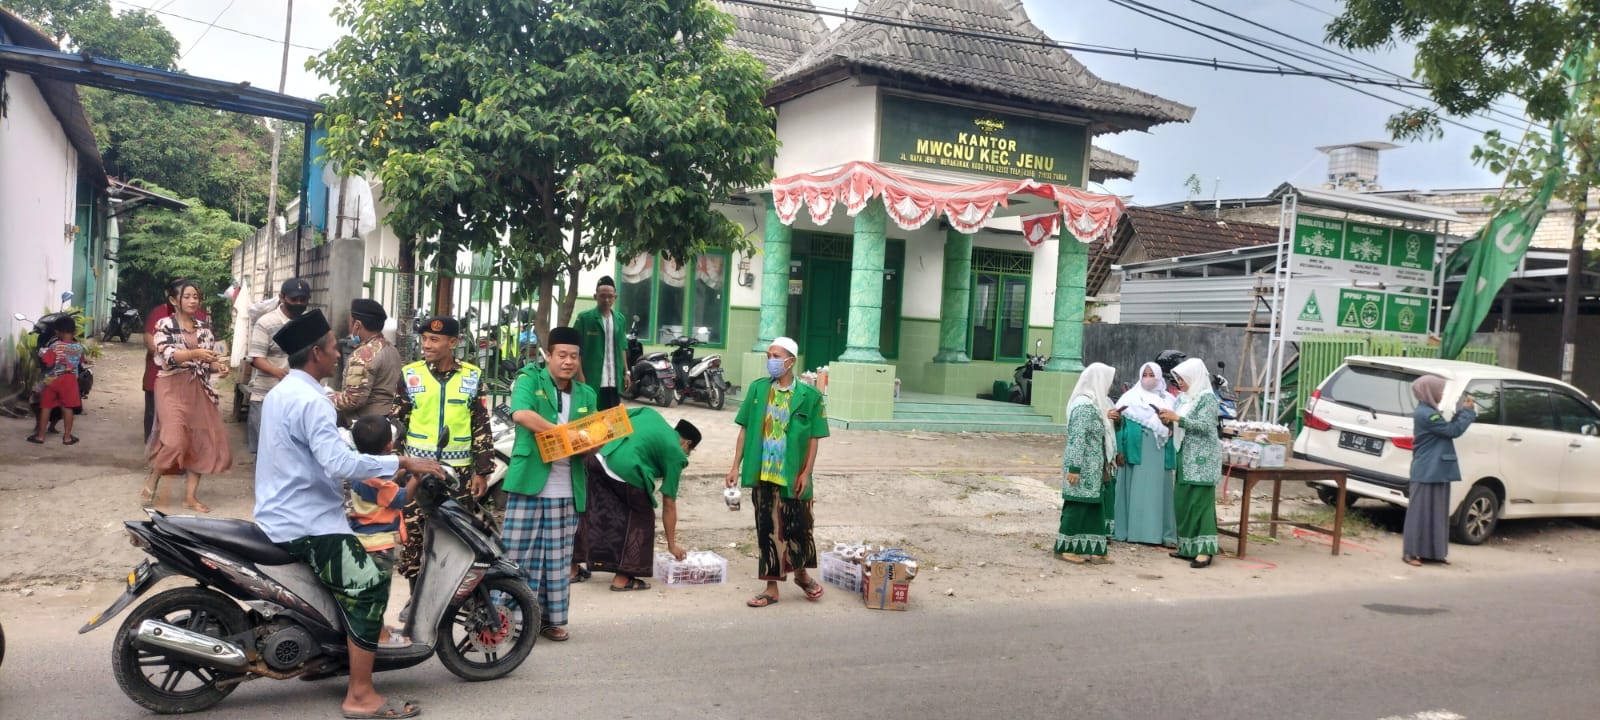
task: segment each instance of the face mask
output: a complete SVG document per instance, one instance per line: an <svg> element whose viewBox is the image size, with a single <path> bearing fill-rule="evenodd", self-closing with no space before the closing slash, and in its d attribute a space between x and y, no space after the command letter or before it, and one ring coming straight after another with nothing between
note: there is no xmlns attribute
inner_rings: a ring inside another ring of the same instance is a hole
<svg viewBox="0 0 1600 720"><path fill-rule="evenodd" d="M1160 379L1155 377L1145 377L1141 379L1141 386L1147 391L1155 391L1159 387Z"/></svg>
<svg viewBox="0 0 1600 720"><path fill-rule="evenodd" d="M302 315L307 309L307 303L284 303L282 306L287 316L291 318L296 318Z"/></svg>
<svg viewBox="0 0 1600 720"><path fill-rule="evenodd" d="M770 377L774 379L780 378L784 375L786 368L786 360L779 358L767 358L767 371Z"/></svg>
<svg viewBox="0 0 1600 720"><path fill-rule="evenodd" d="M352 333L348 338L349 343L352 345L360 345L362 341L359 335Z"/></svg>

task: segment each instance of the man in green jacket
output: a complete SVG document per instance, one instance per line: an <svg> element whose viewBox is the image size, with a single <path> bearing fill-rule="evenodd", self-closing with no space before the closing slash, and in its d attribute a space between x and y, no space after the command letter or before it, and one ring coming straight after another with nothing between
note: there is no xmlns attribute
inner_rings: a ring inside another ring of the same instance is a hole
<svg viewBox="0 0 1600 720"><path fill-rule="evenodd" d="M649 590L650 585L639 578L653 574L656 492L659 481L664 532L669 552L680 561L687 555L676 541L677 508L676 500L680 478L689 456L702 438L698 429L685 419L672 426L653 408L635 408L628 410L632 433L608 443L585 461L588 481L587 508L580 522L578 559L588 562L590 570L615 572L611 591Z"/></svg>
<svg viewBox="0 0 1600 720"><path fill-rule="evenodd" d="M765 590L746 602L749 607L765 607L778 602L778 586L790 571L808 600L820 599L824 588L807 574L807 568L817 568L817 554L813 536L812 473L819 440L830 435L822 394L810 385L794 382L798 347L792 338L778 337L767 350L767 377L750 384L734 422L741 426L733 464L724 481L728 488L737 483L752 490L758 544L760 578L767 581Z"/></svg>
<svg viewBox="0 0 1600 720"><path fill-rule="evenodd" d="M575 456L545 463L541 458L534 434L595 413L596 399L593 389L575 380L579 363L579 334L572 327L556 327L549 334L550 351L547 369L531 364L521 370L514 384L510 406L515 427L515 442L504 484L507 502L502 541L509 558L519 566L541 605L541 635L552 641L566 641L569 636L562 626L567 624L571 568L579 515L586 507L586 483L582 458Z"/></svg>
<svg viewBox="0 0 1600 720"><path fill-rule="evenodd" d="M600 278L594 295L596 307L578 314L573 325L580 334L580 369L577 379L593 388L598 394L599 409L608 409L621 404L621 392L626 390L630 379L625 360L625 322L621 313L614 308L617 294L614 282L610 276Z"/></svg>

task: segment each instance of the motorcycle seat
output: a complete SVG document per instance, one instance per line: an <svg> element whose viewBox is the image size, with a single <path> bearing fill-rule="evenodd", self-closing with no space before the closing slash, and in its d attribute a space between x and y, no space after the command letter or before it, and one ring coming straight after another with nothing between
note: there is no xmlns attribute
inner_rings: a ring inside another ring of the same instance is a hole
<svg viewBox="0 0 1600 720"><path fill-rule="evenodd" d="M211 543L219 549L233 553L244 559L263 565L282 565L295 563L299 561L274 544L254 523L236 519L189 516L166 516L163 521L176 529Z"/></svg>

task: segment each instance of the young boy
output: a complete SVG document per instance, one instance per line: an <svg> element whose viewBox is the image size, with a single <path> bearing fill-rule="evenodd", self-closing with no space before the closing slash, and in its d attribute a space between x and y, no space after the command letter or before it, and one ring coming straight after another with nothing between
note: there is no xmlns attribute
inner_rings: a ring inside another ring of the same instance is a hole
<svg viewBox="0 0 1600 720"><path fill-rule="evenodd" d="M48 419L53 409L61 408L65 424L63 439L65 445L76 445L80 440L72 433L77 408L81 407L78 373L84 362L85 348L76 341L76 319L70 316L65 316L57 320L54 328L56 341L47 345L40 353L47 368L40 397L40 408L36 433L26 438L30 442L41 445L44 441Z"/></svg>
<svg viewBox="0 0 1600 720"><path fill-rule="evenodd" d="M352 529L370 556L385 575L393 571L395 550L404 540L403 509L407 499L416 489L417 478L407 478L403 472L391 480L373 477L351 485L349 521ZM370 455L387 455L393 453L393 427L385 416L368 416L357 419L350 431L356 451ZM386 626L381 631L379 642L381 648L402 647L409 643L399 633ZM405 481L404 487L395 481Z"/></svg>

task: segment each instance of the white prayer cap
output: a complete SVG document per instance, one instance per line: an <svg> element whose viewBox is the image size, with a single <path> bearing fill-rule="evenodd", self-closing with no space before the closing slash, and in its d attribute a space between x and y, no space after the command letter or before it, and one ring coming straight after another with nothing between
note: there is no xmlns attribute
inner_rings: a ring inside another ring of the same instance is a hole
<svg viewBox="0 0 1600 720"><path fill-rule="evenodd" d="M795 340L785 336L776 338L771 342L770 346L775 347L779 347L783 349L792 357L798 357L798 345Z"/></svg>

